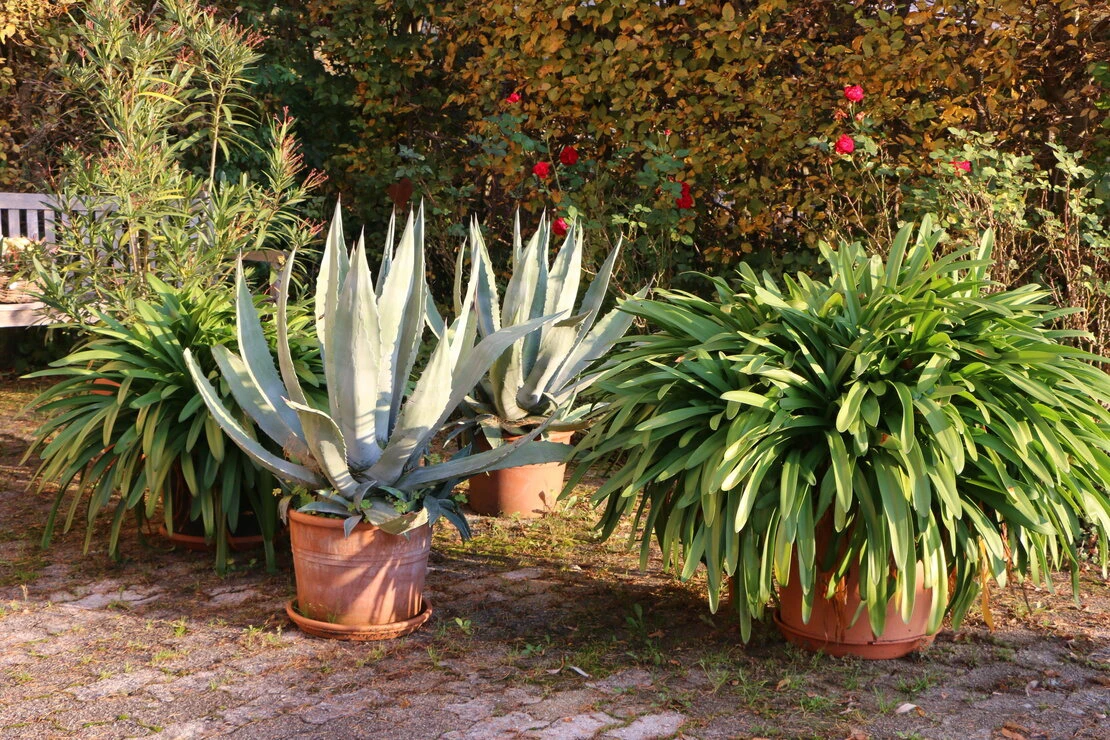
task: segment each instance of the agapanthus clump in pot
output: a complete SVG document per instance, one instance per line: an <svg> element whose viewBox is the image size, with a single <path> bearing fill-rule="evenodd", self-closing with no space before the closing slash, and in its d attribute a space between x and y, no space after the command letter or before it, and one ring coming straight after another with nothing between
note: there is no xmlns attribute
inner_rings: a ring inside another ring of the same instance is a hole
<svg viewBox="0 0 1110 740"><path fill-rule="evenodd" d="M626 514L633 516L646 555L652 538L684 579L706 565L711 609L716 609L723 583L729 580L744 639L780 586L777 620L789 640L830 652L890 658L925 645L947 614L957 626L985 584L1013 577L1047 580L1061 566L1077 574L1085 526L1097 534L1105 566L1110 517L1110 413L1100 403L1110 397L1110 379L1098 365L1108 361L1063 343L1073 334L1053 327L1061 312L1038 285L999 291L989 280L991 234L980 243L934 256L943 235L926 219L915 235L910 225L899 231L884 259L850 243L821 251L831 277L822 282L801 274L776 282L743 266L736 285L710 277L715 299L664 291L657 300L627 300L621 308L655 328L618 351L599 387L610 406L580 445L580 476L588 465L609 464L614 470L592 500L603 509L601 532L608 536Z"/></svg>

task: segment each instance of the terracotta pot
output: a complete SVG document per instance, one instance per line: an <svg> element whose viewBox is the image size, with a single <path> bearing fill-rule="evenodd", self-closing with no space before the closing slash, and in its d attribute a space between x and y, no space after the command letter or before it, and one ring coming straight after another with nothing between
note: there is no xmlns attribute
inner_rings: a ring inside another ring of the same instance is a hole
<svg viewBox="0 0 1110 740"><path fill-rule="evenodd" d="M470 508L476 513L489 516L502 516L515 515L525 518L537 518L554 509L556 500L563 487L566 463L544 463L502 469L474 476L469 479L468 499ZM572 431L555 431L548 434L550 442L569 444L573 435ZM483 434L479 434L476 445L478 451L491 449ZM509 444L521 437L505 435L504 441Z"/></svg>
<svg viewBox="0 0 1110 740"><path fill-rule="evenodd" d="M365 640L399 636L417 629L432 613L422 596L431 541L431 529L425 525L403 536L391 535L367 523L359 523L348 537L344 536L342 519L317 516L290 510L289 530L296 581L297 604L288 606L287 612L303 631L320 636Z"/></svg>
<svg viewBox="0 0 1110 740"><path fill-rule="evenodd" d="M173 508L173 534L169 533L164 524L159 525L158 533L173 545L190 551L201 552L213 552L217 549L215 541L206 541L203 521L190 519L191 496L179 462L170 473L169 490ZM238 519L237 533L228 532L227 537L228 546L231 551L242 552L260 548L264 545L264 538L254 514L244 498L240 500L241 508Z"/></svg>
<svg viewBox="0 0 1110 740"><path fill-rule="evenodd" d="M159 525L158 534L175 546L191 551L200 552L213 552L216 548L215 543L207 541L202 534L189 534L176 529L172 535L168 533L164 525ZM260 548L264 545L264 537L260 534L242 536L228 535L228 546L231 551L244 552Z"/></svg>
<svg viewBox="0 0 1110 740"><path fill-rule="evenodd" d="M923 587L922 565L918 564L918 578L913 610L908 623L903 621L897 600L889 602L883 634L877 637L871 629L868 610L864 607L853 624L852 620L860 606L859 565L853 563L832 599L823 599L829 580L829 573L817 572L814 585L816 595L808 624L802 621L802 592L795 551L789 583L779 590L780 606L774 620L787 640L803 648L836 656L852 655L867 659L890 659L904 656L931 643L934 636L927 633L926 627L932 603L932 590ZM819 530L817 545L819 554L831 538Z"/></svg>

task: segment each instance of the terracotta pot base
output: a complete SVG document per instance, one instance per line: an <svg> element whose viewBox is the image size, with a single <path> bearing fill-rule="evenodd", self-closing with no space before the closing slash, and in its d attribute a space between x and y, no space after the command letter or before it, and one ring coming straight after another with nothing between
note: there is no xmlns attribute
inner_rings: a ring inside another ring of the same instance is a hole
<svg viewBox="0 0 1110 740"><path fill-rule="evenodd" d="M774 614L774 622L786 639L793 644L810 651L819 651L831 656L840 657L849 655L871 660L900 658L914 651L925 647L932 643L935 635L926 635L890 640L876 639L863 642L857 642L841 639L824 639L814 634L794 629L782 620L777 610ZM862 615L861 619L866 619L866 615Z"/></svg>
<svg viewBox="0 0 1110 740"><path fill-rule="evenodd" d="M215 544L207 542L203 536L184 534L176 531L173 535L168 534L165 526L159 526L158 534L174 545L194 552L210 552L215 551ZM228 537L228 544L231 551L240 552L253 550L263 547L264 539L262 535L237 536L233 535Z"/></svg>
<svg viewBox="0 0 1110 740"><path fill-rule="evenodd" d="M296 600L290 600L286 605L285 610L290 619L305 633L319 637L355 641L370 641L394 639L410 634L427 622L433 611L430 602L423 598L421 611L409 619L390 624L372 625L344 625L314 620L302 615L297 611Z"/></svg>

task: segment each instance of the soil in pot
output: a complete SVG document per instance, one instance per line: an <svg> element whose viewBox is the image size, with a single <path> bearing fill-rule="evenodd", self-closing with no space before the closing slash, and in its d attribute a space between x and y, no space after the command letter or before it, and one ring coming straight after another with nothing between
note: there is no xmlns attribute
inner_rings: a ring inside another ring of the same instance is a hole
<svg viewBox="0 0 1110 740"><path fill-rule="evenodd" d="M296 581L297 600L286 609L289 616L304 631L314 635L344 639L371 640L400 636L418 628L431 615L431 607L422 597L431 540L431 528L425 525L404 535L392 535L366 523L361 523L345 538L343 520L289 511L289 529Z"/></svg>
<svg viewBox="0 0 1110 740"><path fill-rule="evenodd" d="M896 599L888 603L885 626L882 636L875 635L871 628L867 607L860 610L859 564L853 564L831 599L824 598L829 580L829 573L816 572L814 588L816 595L808 624L802 621L802 592L796 554L792 561L789 583L779 589L780 607L774 618L777 625L787 640L805 649L837 656L852 655L867 659L888 659L902 657L931 643L934 636L927 633L926 627L932 603L932 590L924 588L920 563L913 610L909 622L904 622ZM831 539L830 534L819 530L817 540L819 554ZM859 617L852 622L859 610Z"/></svg>
<svg viewBox="0 0 1110 740"><path fill-rule="evenodd" d="M469 479L468 504L475 513L488 516L508 516L515 515L525 518L536 518L555 509L556 501L564 485L566 463L546 463L507 468L477 475ZM570 444L573 431L555 431L549 433L548 438L552 442ZM475 445L478 451L490 449L484 435L479 434ZM520 437L506 435L503 442L511 443Z"/></svg>

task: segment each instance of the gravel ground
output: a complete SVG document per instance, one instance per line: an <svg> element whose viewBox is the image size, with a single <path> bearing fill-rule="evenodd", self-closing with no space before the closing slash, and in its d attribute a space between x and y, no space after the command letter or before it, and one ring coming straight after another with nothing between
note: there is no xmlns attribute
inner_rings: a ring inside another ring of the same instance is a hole
<svg viewBox="0 0 1110 740"><path fill-rule="evenodd" d="M155 536L126 527L120 564L106 559L102 536L83 554L83 521L45 551L37 547L50 498L27 493L32 468L18 463L35 421L20 412L34 390L25 383L8 382L0 398L0 674L0 738L214 737L259 738L670 738L1110 738L1110 584L1094 569L1083 573L1084 599L1077 607L1063 575L1056 593L1016 587L992 595L993 632L975 615L959 631L943 630L931 648L902 660L871 662L806 654L789 647L771 628L760 628L746 647L725 612L709 615L700 580L683 585L652 562L644 573L621 539L599 544L590 537L591 513L582 507L532 523L474 518L475 539L464 544L448 529L437 531L426 593L435 615L419 633L387 643L345 643L305 637L286 620L282 605L293 594L288 559L283 553L278 573L267 573L252 554L239 554L230 575L217 578L206 555L175 550Z"/></svg>

